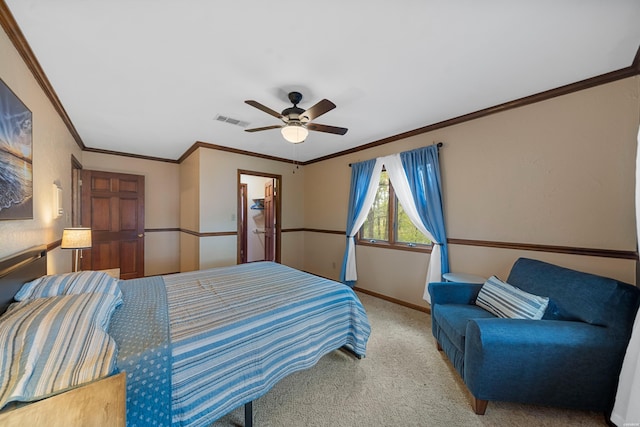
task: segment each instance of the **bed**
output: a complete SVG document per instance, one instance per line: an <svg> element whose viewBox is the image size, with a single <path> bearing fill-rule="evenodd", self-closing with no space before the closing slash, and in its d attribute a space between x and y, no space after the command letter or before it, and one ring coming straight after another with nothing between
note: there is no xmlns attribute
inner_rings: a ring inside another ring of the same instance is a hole
<svg viewBox="0 0 640 427"><path fill-rule="evenodd" d="M251 402L264 394L286 375L313 366L324 354L343 348L359 357L364 357L370 329L365 310L353 291L345 285L271 262L260 262L221 268L117 282L123 302L112 314L107 334L117 343L116 371L126 371L127 393L127 425L175 425L196 426L207 425L234 409L245 404L246 424L251 425ZM37 247L30 255L20 254L0 264L0 304L3 311L21 289L23 283L44 274L42 267L46 265L46 250ZM18 266L10 271L9 265Z"/></svg>

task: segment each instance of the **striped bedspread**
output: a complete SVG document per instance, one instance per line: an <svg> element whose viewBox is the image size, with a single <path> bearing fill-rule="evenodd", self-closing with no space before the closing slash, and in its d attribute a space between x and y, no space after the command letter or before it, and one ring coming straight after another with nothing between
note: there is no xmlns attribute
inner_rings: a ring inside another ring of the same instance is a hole
<svg viewBox="0 0 640 427"><path fill-rule="evenodd" d="M164 276L169 310L172 353L172 425L205 426L233 409L261 396L288 374L311 367L325 354L343 346L348 346L357 354L364 355L370 328L365 311L354 292L347 286L278 264L267 262L260 262L229 267Z"/></svg>

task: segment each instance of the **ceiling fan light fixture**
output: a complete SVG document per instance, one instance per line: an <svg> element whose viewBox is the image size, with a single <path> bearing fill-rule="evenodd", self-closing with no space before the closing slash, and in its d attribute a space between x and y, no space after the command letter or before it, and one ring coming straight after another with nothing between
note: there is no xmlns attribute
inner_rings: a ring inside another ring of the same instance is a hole
<svg viewBox="0 0 640 427"><path fill-rule="evenodd" d="M287 125L281 128L281 132L285 140L291 143L297 144L298 143L304 142L304 141L308 135L308 130L300 123L293 122L289 122Z"/></svg>

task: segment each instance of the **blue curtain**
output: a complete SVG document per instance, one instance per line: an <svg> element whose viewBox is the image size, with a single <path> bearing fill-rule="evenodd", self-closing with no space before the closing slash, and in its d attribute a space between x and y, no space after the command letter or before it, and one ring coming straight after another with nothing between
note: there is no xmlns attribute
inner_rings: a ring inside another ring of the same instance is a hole
<svg viewBox="0 0 640 427"><path fill-rule="evenodd" d="M351 280L347 281L346 276L347 265L349 257L350 249L355 244L353 237L358 230L354 229L358 218L361 214L369 187L376 162L376 159L370 160L352 164L351 169L351 183L348 207L348 211L346 231L346 246L340 278L342 282L352 287L355 285L355 281Z"/></svg>
<svg viewBox="0 0 640 427"><path fill-rule="evenodd" d="M426 147L401 153L399 154L410 186L412 195L420 217L425 227L435 238L434 244L439 244L441 248L441 274L449 272L448 250L444 219L438 149L436 145Z"/></svg>

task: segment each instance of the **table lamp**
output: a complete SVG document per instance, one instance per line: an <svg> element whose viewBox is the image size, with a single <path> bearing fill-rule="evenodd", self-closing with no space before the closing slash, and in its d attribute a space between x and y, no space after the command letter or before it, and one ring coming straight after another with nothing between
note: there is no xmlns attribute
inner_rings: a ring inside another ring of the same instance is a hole
<svg viewBox="0 0 640 427"><path fill-rule="evenodd" d="M61 247L63 249L71 249L75 250L75 261L74 272L78 271L78 253L82 259L82 249L91 248L92 244L91 233L91 228L85 227L76 227L74 228L64 228L63 233Z"/></svg>

